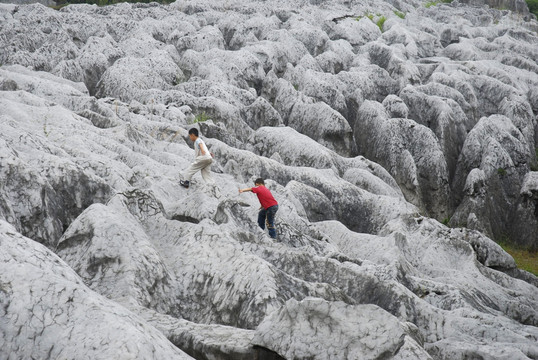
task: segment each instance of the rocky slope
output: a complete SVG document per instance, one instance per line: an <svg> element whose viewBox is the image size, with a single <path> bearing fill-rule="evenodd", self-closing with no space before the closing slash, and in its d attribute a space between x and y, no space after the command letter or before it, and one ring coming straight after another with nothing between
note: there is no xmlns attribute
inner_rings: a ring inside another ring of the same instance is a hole
<svg viewBox="0 0 538 360"><path fill-rule="evenodd" d="M538 279L516 268L513 260L491 238L536 248L538 244L538 22L515 1L509 12L479 4L442 3L427 7L421 1L193 1L168 4L71 5L56 11L41 5L0 4L0 313L0 359L40 358L143 359L380 359L538 359ZM179 187L180 172L188 166L194 154L186 133L195 121L215 156L214 175L218 186L206 185L198 176L189 190ZM279 240L273 242L256 224L258 201L254 195L236 192L261 175L281 205L277 218Z"/></svg>

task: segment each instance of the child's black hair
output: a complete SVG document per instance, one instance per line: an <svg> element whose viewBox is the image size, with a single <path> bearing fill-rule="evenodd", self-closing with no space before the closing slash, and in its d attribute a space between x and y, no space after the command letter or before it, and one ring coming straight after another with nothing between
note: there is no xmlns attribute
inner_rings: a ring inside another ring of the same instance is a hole
<svg viewBox="0 0 538 360"><path fill-rule="evenodd" d="M196 136L197 137L199 136L199 132L198 129L194 128L191 128L188 133L189 135L192 134Z"/></svg>
<svg viewBox="0 0 538 360"><path fill-rule="evenodd" d="M253 182L256 184L258 184L265 185L264 180L263 178L258 178Z"/></svg>

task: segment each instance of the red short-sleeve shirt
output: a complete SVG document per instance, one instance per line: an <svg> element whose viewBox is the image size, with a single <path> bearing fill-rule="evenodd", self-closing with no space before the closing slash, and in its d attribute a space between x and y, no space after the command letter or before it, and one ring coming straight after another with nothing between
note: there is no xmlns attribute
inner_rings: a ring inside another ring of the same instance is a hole
<svg viewBox="0 0 538 360"><path fill-rule="evenodd" d="M252 188L252 192L256 194L261 204L261 205L264 209L268 209L270 207L278 204L269 189L268 189L264 186L257 186L259 187L254 187Z"/></svg>

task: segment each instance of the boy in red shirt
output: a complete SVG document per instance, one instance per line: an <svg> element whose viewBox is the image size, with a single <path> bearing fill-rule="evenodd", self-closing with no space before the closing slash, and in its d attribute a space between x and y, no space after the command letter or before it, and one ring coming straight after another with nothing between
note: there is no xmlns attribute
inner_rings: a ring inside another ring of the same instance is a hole
<svg viewBox="0 0 538 360"><path fill-rule="evenodd" d="M265 188L264 179L259 178L254 181L255 187L251 188L239 189L239 193L247 192L250 191L256 194L260 202L261 206L258 216L258 223L261 228L265 230L265 224L267 224L267 228L269 232L270 237L276 239L276 232L275 228L274 223L275 216L278 209L278 204L271 193L269 189Z"/></svg>

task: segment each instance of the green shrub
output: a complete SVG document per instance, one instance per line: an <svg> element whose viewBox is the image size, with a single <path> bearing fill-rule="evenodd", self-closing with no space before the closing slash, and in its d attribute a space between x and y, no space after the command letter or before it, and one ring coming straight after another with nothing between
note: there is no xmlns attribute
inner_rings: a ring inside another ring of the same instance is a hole
<svg viewBox="0 0 538 360"><path fill-rule="evenodd" d="M426 3L423 5L427 8L429 8L438 4L439 3L435 1L431 1Z"/></svg>
<svg viewBox="0 0 538 360"><path fill-rule="evenodd" d="M537 16L538 16L538 0L526 0L526 2L529 8L529 11Z"/></svg>
<svg viewBox="0 0 538 360"><path fill-rule="evenodd" d="M406 14L397 10L394 10L394 14L402 19L404 19L406 15Z"/></svg>
<svg viewBox="0 0 538 360"><path fill-rule="evenodd" d="M204 112L202 112L196 115L194 120L193 123L205 122L205 121L209 120L209 116Z"/></svg>
<svg viewBox="0 0 538 360"><path fill-rule="evenodd" d="M382 32L383 32L383 26L385 21L387 20L385 16L382 16L382 17L378 19L377 24L377 25Z"/></svg>

